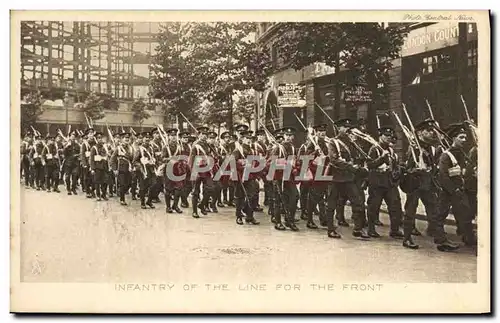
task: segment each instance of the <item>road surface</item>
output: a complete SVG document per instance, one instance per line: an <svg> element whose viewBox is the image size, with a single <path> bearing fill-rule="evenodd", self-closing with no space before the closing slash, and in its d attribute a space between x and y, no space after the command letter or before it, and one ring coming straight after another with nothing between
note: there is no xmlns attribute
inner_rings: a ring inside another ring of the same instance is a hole
<svg viewBox="0 0 500 323"><path fill-rule="evenodd" d="M81 194L73 196L21 188L21 279L25 282L151 282L162 281L229 282L272 282L277 280L346 282L344 281L391 283L476 282L476 258L472 250L463 248L453 253L444 253L437 251L430 238L424 236L415 238L420 245L419 251L402 248L401 241L388 237L388 225L378 229L384 238L361 241L351 237L351 228L341 228L343 237L340 241L327 238L325 229L308 230L302 220L298 225L301 232L275 231L267 213L258 213L256 217L262 222L260 226L236 226L233 208L220 209L218 214L210 214L200 219L193 219L187 209L181 214L166 214L162 204L156 204L156 210L142 210L136 200L127 207L120 206L116 197L107 202L87 199ZM417 221L418 228L424 233L427 222ZM389 221L387 214L382 214L381 219L386 225ZM346 206L346 217L350 219L350 208ZM455 227L447 227L447 232L454 233ZM457 240L456 236L451 235L451 240Z"/></svg>

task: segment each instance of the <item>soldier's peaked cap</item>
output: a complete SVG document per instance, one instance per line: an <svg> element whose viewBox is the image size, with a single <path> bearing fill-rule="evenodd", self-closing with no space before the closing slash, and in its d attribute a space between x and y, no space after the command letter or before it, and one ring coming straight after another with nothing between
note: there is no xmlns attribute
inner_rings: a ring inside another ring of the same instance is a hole
<svg viewBox="0 0 500 323"><path fill-rule="evenodd" d="M84 133L86 135L87 135L91 132L95 132L96 131L92 128L87 128Z"/></svg>
<svg viewBox="0 0 500 323"><path fill-rule="evenodd" d="M438 128L437 123L434 119L430 119L430 118L422 121L415 126L415 130L420 130Z"/></svg>
<svg viewBox="0 0 500 323"><path fill-rule="evenodd" d="M296 129L293 127L284 127L282 130L283 134L285 134L292 135L296 133Z"/></svg>
<svg viewBox="0 0 500 323"><path fill-rule="evenodd" d="M176 135L178 133L178 129L176 128L169 128L171 129L167 129L165 132L170 135Z"/></svg>
<svg viewBox="0 0 500 323"><path fill-rule="evenodd" d="M212 131L213 132L209 132L208 131L207 136L211 138L216 138L218 137L217 133Z"/></svg>
<svg viewBox="0 0 500 323"><path fill-rule="evenodd" d="M246 137L252 137L253 135L253 131L247 130L240 132L240 135Z"/></svg>
<svg viewBox="0 0 500 323"><path fill-rule="evenodd" d="M235 131L239 132L246 131L250 128L247 125L243 124L238 124L234 126Z"/></svg>
<svg viewBox="0 0 500 323"><path fill-rule="evenodd" d="M467 134L466 127L463 123L453 123L455 124L450 124L446 129L445 131L447 135L451 138L454 138L461 134Z"/></svg>
<svg viewBox="0 0 500 323"><path fill-rule="evenodd" d="M256 135L263 135L265 134L265 130L263 128L259 128L256 132Z"/></svg>
<svg viewBox="0 0 500 323"><path fill-rule="evenodd" d="M352 119L348 118L342 118L344 119L340 119L336 121L335 122L336 126L340 127L344 127L351 128L355 127L355 124Z"/></svg>
<svg viewBox="0 0 500 323"><path fill-rule="evenodd" d="M124 138L126 137L130 137L131 135L132 134L127 132L123 132L119 134L119 136Z"/></svg>
<svg viewBox="0 0 500 323"><path fill-rule="evenodd" d="M205 126L201 126L197 128L197 131L201 133L207 133L209 130L209 128Z"/></svg>
<svg viewBox="0 0 500 323"><path fill-rule="evenodd" d="M313 127L314 130L319 131L326 131L328 126L329 125L322 123L324 124L318 124Z"/></svg>
<svg viewBox="0 0 500 323"><path fill-rule="evenodd" d="M378 131L380 135L384 135L391 136L391 137L395 135L395 131L393 127L389 126L385 126L380 128L379 127Z"/></svg>
<svg viewBox="0 0 500 323"><path fill-rule="evenodd" d="M191 132L185 131L181 131L180 133L179 131L179 136L181 137L185 137L191 134L189 133Z"/></svg>
<svg viewBox="0 0 500 323"><path fill-rule="evenodd" d="M231 137L231 136L230 132L226 131L224 132L219 136L222 138L226 138Z"/></svg>

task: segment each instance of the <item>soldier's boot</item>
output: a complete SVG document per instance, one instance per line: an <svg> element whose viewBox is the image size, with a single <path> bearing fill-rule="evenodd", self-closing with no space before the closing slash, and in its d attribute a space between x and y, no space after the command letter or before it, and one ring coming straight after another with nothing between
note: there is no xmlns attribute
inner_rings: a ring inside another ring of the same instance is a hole
<svg viewBox="0 0 500 323"><path fill-rule="evenodd" d="M193 196L192 201L192 212L193 210L192 217L195 218L200 218L199 214L198 213L198 199Z"/></svg>
<svg viewBox="0 0 500 323"><path fill-rule="evenodd" d="M411 237L409 239L405 239L403 242L403 247L410 249L418 249L419 247L419 245L415 243Z"/></svg>
<svg viewBox="0 0 500 323"><path fill-rule="evenodd" d="M101 197L101 193L100 189L97 189L96 192L96 199L97 201L101 201L102 200Z"/></svg>
<svg viewBox="0 0 500 323"><path fill-rule="evenodd" d="M218 213L218 211L216 203L216 199L214 198L213 197L210 203L210 206L211 212L216 213Z"/></svg>
<svg viewBox="0 0 500 323"><path fill-rule="evenodd" d="M256 220L254 216L254 212L252 208L247 204L246 208L245 206L245 210L246 216L245 221L247 224L258 225L260 224L260 222Z"/></svg>
<svg viewBox="0 0 500 323"><path fill-rule="evenodd" d="M189 208L189 203L187 197L187 195L183 194L181 196L181 207L184 208Z"/></svg>
<svg viewBox="0 0 500 323"><path fill-rule="evenodd" d="M171 198L170 194L166 193L165 194L166 211L166 213L173 213L173 211L171 205Z"/></svg>
<svg viewBox="0 0 500 323"><path fill-rule="evenodd" d="M236 223L239 225L243 225L243 207L244 199L242 198L237 198L236 201L236 209L235 213L236 217Z"/></svg>
<svg viewBox="0 0 500 323"><path fill-rule="evenodd" d="M156 208L155 207L153 204L151 194L150 195L149 193L148 198L146 201L146 205L150 207L152 209Z"/></svg>
<svg viewBox="0 0 500 323"><path fill-rule="evenodd" d="M107 201L109 200L107 196L107 184L101 184L102 186L102 196L103 200Z"/></svg>
<svg viewBox="0 0 500 323"><path fill-rule="evenodd" d="M179 213L183 213L183 212L179 207L180 194L179 192L175 192L174 194L173 207L172 207L175 212L181 214Z"/></svg>

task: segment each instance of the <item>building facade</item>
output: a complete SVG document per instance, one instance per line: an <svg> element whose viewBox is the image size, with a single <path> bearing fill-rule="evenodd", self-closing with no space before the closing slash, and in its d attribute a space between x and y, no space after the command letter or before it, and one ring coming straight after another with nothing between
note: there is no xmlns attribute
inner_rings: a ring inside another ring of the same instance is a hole
<svg viewBox="0 0 500 323"><path fill-rule="evenodd" d="M137 126L132 117L131 107L134 100L138 98L147 98L149 90L149 65L152 53L156 46L156 36L160 27L158 23L118 22L77 22L55 21L22 21L21 28L21 96L33 91L39 91L44 99L43 112L37 121L39 130L43 132L57 128L66 128L71 124L73 129L85 127L85 119L76 104L84 101L87 95L92 91L104 100L106 117L95 124L106 123L112 126ZM149 118L144 121L144 127L158 123L162 118L161 112L152 107Z"/></svg>
<svg viewBox="0 0 500 323"><path fill-rule="evenodd" d="M369 132L376 136L377 115L384 115L394 111L403 117L402 104L404 103L412 120L417 122L430 116L427 101L431 107L434 117L442 127L466 119L462 99L466 102L471 118L477 119L477 83L477 29L475 23L440 22L413 24L401 50L401 57L393 61L393 68L389 70L386 83L378 85L388 88L389 97L386 101L377 103L367 102L349 103L347 92L338 88L339 82L346 82L350 71L341 69L337 71L323 64L315 64L299 71L295 71L284 66L280 68L279 56L273 46L274 41L278 36L275 24L259 23L256 41L271 48L271 55L277 71L271 78L270 86L260 98L260 117L264 116L267 124L270 117L275 116L275 124L301 127L290 115L297 114L302 116L306 124L325 122L329 123L328 119L317 105L321 106L333 120L345 117L366 121ZM306 105L302 107L275 109L278 98L277 83L302 83L306 89ZM398 145L399 150L404 148L405 142L401 139Z"/></svg>

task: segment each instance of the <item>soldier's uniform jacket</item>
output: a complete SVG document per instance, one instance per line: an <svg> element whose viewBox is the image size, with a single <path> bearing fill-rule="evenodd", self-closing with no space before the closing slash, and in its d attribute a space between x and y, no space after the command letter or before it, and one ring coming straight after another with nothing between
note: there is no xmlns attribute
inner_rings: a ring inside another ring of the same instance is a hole
<svg viewBox="0 0 500 323"><path fill-rule="evenodd" d="M413 157L410 147L406 157L407 159L406 165L408 185L411 191L417 188L427 190L434 189L437 183L436 183L435 179L437 175L439 159L442 152L442 148L432 146L420 141L423 152L422 153L424 170L415 171L418 167ZM419 160L420 150L414 147L414 155L418 163Z"/></svg>
<svg viewBox="0 0 500 323"><path fill-rule="evenodd" d="M132 170L132 161L134 156L134 152L131 146L127 144L119 144L114 151L110 161L111 167L113 171L127 172Z"/></svg>
<svg viewBox="0 0 500 323"><path fill-rule="evenodd" d="M163 147L160 155L161 159L164 163L168 162L171 157L180 155L181 151L181 147L177 142L173 141L169 141L169 144Z"/></svg>
<svg viewBox="0 0 500 323"><path fill-rule="evenodd" d="M477 147L475 146L470 150L469 155L469 160L466 166L465 175L465 187L467 191L473 192L477 192Z"/></svg>
<svg viewBox="0 0 500 323"><path fill-rule="evenodd" d="M151 146L150 145L145 143L145 144L141 145L137 147L135 152L134 153L133 163L136 169L139 170L144 169L144 165L145 166L147 171L150 172L154 172L155 164L155 162L153 150Z"/></svg>
<svg viewBox="0 0 500 323"><path fill-rule="evenodd" d="M247 159L248 156L255 155L255 149L253 149L251 145L241 144L236 147L232 154L233 158L236 160L236 164L238 176L239 181L242 181L243 175L244 170L246 165ZM255 173L248 174L248 180L259 178L259 174ZM257 161L253 161L254 166L256 166Z"/></svg>
<svg viewBox="0 0 500 323"><path fill-rule="evenodd" d="M366 162L369 171L368 180L370 186L387 188L392 187L397 185L393 176L398 170L399 164L397 155L394 151L388 144L380 143L381 147L374 145L369 149L368 155L371 159ZM382 155L384 151L388 151L388 155L384 157Z"/></svg>
<svg viewBox="0 0 500 323"><path fill-rule="evenodd" d="M278 144L274 146L271 152L271 159L273 156L277 157L277 161L278 165L285 164L290 156L297 157L297 150L295 146L290 142L283 142L282 144ZM290 181L294 181L295 176L299 174L300 165L300 161L299 161L292 157L292 169L291 174ZM278 178L284 174L282 170L277 169L274 175Z"/></svg>
<svg viewBox="0 0 500 323"><path fill-rule="evenodd" d="M257 142L253 143L253 148L255 151L256 155L258 155L264 157L267 155L267 145L264 143L259 141L255 141Z"/></svg>
<svg viewBox="0 0 500 323"><path fill-rule="evenodd" d="M357 152L346 135L340 135L337 137L332 139L328 144L328 155L331 167L328 175L332 175L332 182L350 182L355 180L357 171L354 165L359 159Z"/></svg>
<svg viewBox="0 0 500 323"><path fill-rule="evenodd" d="M39 142L33 146L30 150L29 157L30 161L33 162L38 163L36 162L41 162L42 158L42 154L44 147L43 143L41 142Z"/></svg>
<svg viewBox="0 0 500 323"><path fill-rule="evenodd" d="M156 160L157 166L160 162L161 163L163 155L163 144L160 138L155 140L153 140L150 142L154 156ZM171 145L172 145L171 141L170 144Z"/></svg>
<svg viewBox="0 0 500 323"><path fill-rule="evenodd" d="M199 140L194 142L191 148L191 150L188 163L192 170L193 166L196 156L202 156L207 157L212 156L212 150L210 146L207 141L203 141ZM207 165L207 161L205 160L200 160L196 162L198 163L198 167L203 167ZM200 173L199 176L210 176L211 171L209 171L205 173Z"/></svg>
<svg viewBox="0 0 500 323"><path fill-rule="evenodd" d="M91 149L96 143L95 140L84 140L81 146L80 153L80 161L82 166L85 167L89 167L90 163L90 159Z"/></svg>
<svg viewBox="0 0 500 323"><path fill-rule="evenodd" d="M30 156L28 156L30 152L31 148L31 144L27 141L24 141L21 143L20 150L22 158L27 158Z"/></svg>
<svg viewBox="0 0 500 323"><path fill-rule="evenodd" d="M328 157L328 147L326 142L324 138L317 137L316 142L321 150L319 151L317 150L315 145L311 142L307 145L305 153L307 155L311 155L315 158L309 162L309 168L313 176L315 176L319 164L323 164L323 175L325 175L327 171Z"/></svg>
<svg viewBox="0 0 500 323"><path fill-rule="evenodd" d="M69 166L77 166L78 164L80 151L81 151L80 145L75 141L69 141L64 148L64 154L65 164Z"/></svg>
<svg viewBox="0 0 500 323"><path fill-rule="evenodd" d="M92 147L90 151L90 156L89 161L90 169L93 170L97 169L108 170L109 165L108 164L108 155L109 153L105 145L100 143L98 143Z"/></svg>
<svg viewBox="0 0 500 323"><path fill-rule="evenodd" d="M55 143L51 143L44 147L42 154L42 157L45 161L46 165L59 165L60 161L59 158L60 158L58 149L56 144Z"/></svg>
<svg viewBox="0 0 500 323"><path fill-rule="evenodd" d="M451 147L451 148L443 152L440 157L439 162L439 182L442 188L447 192L451 194L457 189L464 190L464 177L466 165L464 152L459 148Z"/></svg>

